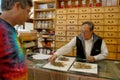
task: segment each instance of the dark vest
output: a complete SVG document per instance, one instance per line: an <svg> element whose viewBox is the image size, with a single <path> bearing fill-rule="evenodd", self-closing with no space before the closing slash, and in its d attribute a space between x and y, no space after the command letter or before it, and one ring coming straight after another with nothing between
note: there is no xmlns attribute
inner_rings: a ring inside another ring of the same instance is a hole
<svg viewBox="0 0 120 80"><path fill-rule="evenodd" d="M102 38L98 36L93 34L93 40L96 39L94 43L93 41L93 46L91 52L91 56L93 56L97 55L101 53L101 50ZM85 52L85 50L83 46L84 45L84 41L81 41L83 40L78 37L80 36L77 36L76 39L76 47L77 47L76 51L77 49L76 53L76 57L79 58L86 59Z"/></svg>

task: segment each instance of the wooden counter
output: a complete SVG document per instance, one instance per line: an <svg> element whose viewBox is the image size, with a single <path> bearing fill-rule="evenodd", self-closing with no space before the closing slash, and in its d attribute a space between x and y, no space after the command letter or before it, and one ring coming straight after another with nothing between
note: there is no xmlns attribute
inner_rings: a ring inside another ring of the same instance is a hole
<svg viewBox="0 0 120 80"><path fill-rule="evenodd" d="M47 63L47 61L43 61L45 60L41 61L38 63L33 61L33 62L28 64L29 66L29 71L28 69L29 75L29 80L89 80L87 79L92 80L120 80L120 61L119 61L103 60L98 62L94 62L98 64L98 74L96 75L85 73L79 72L65 71L61 71L46 69L42 67L43 65Z"/></svg>

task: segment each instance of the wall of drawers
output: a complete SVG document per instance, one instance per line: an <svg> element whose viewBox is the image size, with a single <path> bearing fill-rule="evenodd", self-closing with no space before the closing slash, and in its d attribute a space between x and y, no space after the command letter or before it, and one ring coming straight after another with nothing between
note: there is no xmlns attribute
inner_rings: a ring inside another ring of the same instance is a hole
<svg viewBox="0 0 120 80"><path fill-rule="evenodd" d="M56 26L55 30L56 40L55 38L56 49L57 49L69 42L73 37L78 35L80 33L80 29L82 22L87 21L91 21L95 24L95 28L94 30L96 34L104 38L105 41L107 45L109 52L108 59L116 59L120 60L120 15L119 17L120 11L120 7L94 7L92 8L79 8L63 9L56 9ZM76 49L73 49L73 51L67 55L71 56L75 56L76 52Z"/></svg>

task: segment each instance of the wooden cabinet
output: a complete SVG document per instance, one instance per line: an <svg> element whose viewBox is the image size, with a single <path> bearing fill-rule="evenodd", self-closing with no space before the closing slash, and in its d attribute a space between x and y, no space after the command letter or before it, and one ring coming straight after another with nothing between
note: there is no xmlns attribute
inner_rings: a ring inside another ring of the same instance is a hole
<svg viewBox="0 0 120 80"><path fill-rule="evenodd" d="M33 47L37 47L38 46L37 43L37 33L35 32L20 32L19 38L20 40L20 42L22 46L25 50L29 49L29 50L33 48Z"/></svg>
<svg viewBox="0 0 120 80"><path fill-rule="evenodd" d="M55 32L56 36L55 41L56 41L62 44L64 42L69 42L72 38L80 33L81 24L86 21L91 21L93 22L95 26L94 30L95 34L96 34L102 37L106 43L108 47L109 52L108 57L108 59L118 59L117 55L119 55L120 53L120 49L119 51L120 45L119 47L120 43L120 15L119 17L120 11L120 1L118 0L116 6L100 6L88 7L88 5L84 6L86 7L82 7L82 0L78 0L79 4L79 6L77 7L75 7L75 1L77 0L71 0L71 6L68 6L68 0L56 0L56 19L55 24L56 22ZM61 2L64 2L64 8L61 8ZM72 52L74 53L72 55L75 56L76 50L75 48ZM56 45L57 49L61 47L58 45ZM86 0L87 5L89 3L89 0ZM96 0L93 0L94 3L96 3ZM103 0L100 0L101 4ZM71 55L71 54L69 55L70 57Z"/></svg>
<svg viewBox="0 0 120 80"><path fill-rule="evenodd" d="M55 13L56 8L55 4L56 6L55 0L36 0L38 1L34 1L34 22L33 20L34 24L34 29L38 31L37 32L41 41L43 44L43 46L49 47L53 47L52 44L54 44L54 41L55 37L54 39L55 31L54 33L55 27L55 21L56 15L55 17L56 11ZM63 16L56 16L61 19L66 17ZM58 25L59 24L63 22L58 21Z"/></svg>

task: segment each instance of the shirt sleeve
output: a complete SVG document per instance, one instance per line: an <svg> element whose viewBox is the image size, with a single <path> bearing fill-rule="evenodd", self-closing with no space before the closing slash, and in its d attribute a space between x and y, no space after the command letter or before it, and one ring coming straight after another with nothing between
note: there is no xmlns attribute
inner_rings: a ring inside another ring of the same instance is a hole
<svg viewBox="0 0 120 80"><path fill-rule="evenodd" d="M54 53L55 55L60 56L68 53L71 52L76 45L76 37L74 37L71 41L59 49Z"/></svg>
<svg viewBox="0 0 120 80"><path fill-rule="evenodd" d="M101 53L95 56L94 57L96 61L101 60L106 58L108 54L108 50L106 45L104 41L105 40L102 40L101 51Z"/></svg>

